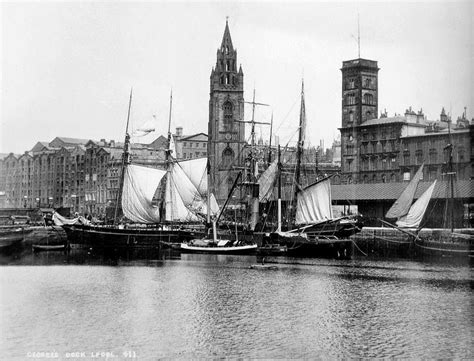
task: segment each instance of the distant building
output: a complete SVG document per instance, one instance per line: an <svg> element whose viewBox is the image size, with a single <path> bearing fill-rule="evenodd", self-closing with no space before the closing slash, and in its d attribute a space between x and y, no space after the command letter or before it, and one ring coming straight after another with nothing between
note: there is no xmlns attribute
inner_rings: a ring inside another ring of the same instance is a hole
<svg viewBox="0 0 474 361"><path fill-rule="evenodd" d="M447 180L448 144L453 144L453 167L457 181L470 180L472 176L472 123L467 120L465 111L455 124L451 124L450 120L443 107L439 120L427 120L422 110L416 112L410 107L401 115L388 116L386 110L378 118L378 67L375 61L363 59L343 61L342 72L342 100L341 139L341 188L337 188L338 192L332 199L337 202L346 202L359 204L359 210L378 218L383 218L385 212L394 200L392 192L383 192L388 197L384 203L378 197L382 194L374 194L372 203L369 193L364 193L362 186L347 186L351 190L345 193L343 185L393 183L393 189L403 189L396 184L409 181L420 166L424 164L423 181ZM461 191L469 189L464 186L455 196L458 200L458 209L462 213L463 203L469 210L470 193ZM341 194L352 195L346 199L341 199ZM441 198L441 191L437 191L437 195Z"/></svg>

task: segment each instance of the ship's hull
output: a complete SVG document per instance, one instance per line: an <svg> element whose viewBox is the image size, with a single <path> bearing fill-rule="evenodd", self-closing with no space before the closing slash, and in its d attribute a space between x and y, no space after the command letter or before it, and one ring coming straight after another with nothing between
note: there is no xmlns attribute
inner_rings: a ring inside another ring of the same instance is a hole
<svg viewBox="0 0 474 361"><path fill-rule="evenodd" d="M279 233L272 233L263 239L263 245L258 252L264 255L279 255L293 257L298 257L336 259L351 259L353 254L353 243L351 239L323 238L309 238L302 236L294 236L288 237Z"/></svg>
<svg viewBox="0 0 474 361"><path fill-rule="evenodd" d="M195 246L184 243L182 243L180 248L181 252L188 253L193 253L216 254L246 254L244 255L251 254L255 254L257 250L257 245L255 244L250 245L232 246L227 247L213 246Z"/></svg>
<svg viewBox="0 0 474 361"><path fill-rule="evenodd" d="M107 226L66 225L63 228L67 235L68 243L72 244L98 248L157 248L162 246L162 242L169 244L178 244L182 242L196 237L195 233L189 230L175 229L141 228L131 228L125 229L117 227Z"/></svg>
<svg viewBox="0 0 474 361"><path fill-rule="evenodd" d="M14 226L10 227L0 227L0 252L4 253L21 246L25 236L31 232L31 228L19 227Z"/></svg>
<svg viewBox="0 0 474 361"><path fill-rule="evenodd" d="M348 237L360 231L361 225L358 221L350 219L339 219L305 227L303 233L299 234L288 232L275 232L267 234L262 241L261 254L276 255L284 255L294 257L329 258L330 259L351 259L353 254L353 242Z"/></svg>
<svg viewBox="0 0 474 361"><path fill-rule="evenodd" d="M474 261L474 236L471 234L466 234L457 232L441 231L439 232L435 232L430 236L419 235L419 237L414 239L415 251L417 256L436 258L448 258L465 259L470 261Z"/></svg>

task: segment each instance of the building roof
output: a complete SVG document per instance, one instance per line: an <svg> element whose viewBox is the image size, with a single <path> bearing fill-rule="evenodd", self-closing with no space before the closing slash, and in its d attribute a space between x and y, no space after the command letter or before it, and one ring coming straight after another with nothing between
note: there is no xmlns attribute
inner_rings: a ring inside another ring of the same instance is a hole
<svg viewBox="0 0 474 361"><path fill-rule="evenodd" d="M196 141L207 141L208 137L208 135L204 133L200 132L202 133L198 133L190 135L184 135L179 138L179 141L187 141L191 140ZM198 139L198 137L204 138L206 139Z"/></svg>
<svg viewBox="0 0 474 361"><path fill-rule="evenodd" d="M56 140L58 140L68 144L86 144L91 140L89 139L72 138L66 137L55 137L52 142Z"/></svg>
<svg viewBox="0 0 474 361"><path fill-rule="evenodd" d="M49 148L49 144L48 142L40 141L36 143L31 150L33 152L37 152L42 150L46 148L50 149Z"/></svg>
<svg viewBox="0 0 474 361"><path fill-rule="evenodd" d="M332 185L332 201L355 201L386 200L391 200L395 201L406 187L409 182L399 182L395 183L383 183ZM474 180L457 180L454 185L455 198L474 198ZM438 181L432 196L432 198L447 198L449 195L449 182L445 181ZM414 198L418 198L431 184L431 182L420 182Z"/></svg>

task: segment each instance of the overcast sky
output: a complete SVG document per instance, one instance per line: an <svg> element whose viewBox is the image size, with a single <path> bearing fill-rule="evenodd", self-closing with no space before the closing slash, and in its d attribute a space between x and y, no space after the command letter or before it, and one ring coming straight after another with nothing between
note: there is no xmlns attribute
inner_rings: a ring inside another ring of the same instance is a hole
<svg viewBox="0 0 474 361"><path fill-rule="evenodd" d="M442 106L456 118L466 107L469 118L473 117L473 2L331 2L168 2L76 2L14 2L1 4L1 103L0 152L22 153L32 148L37 141L51 141L55 136L123 140L130 87L134 92L131 120L134 128L150 123L156 114L156 133L142 141L148 141L167 131L170 89L173 89L172 127L183 126L185 134L207 132L210 71L216 62L216 51L221 42L227 17L234 46L244 73L245 100L250 100L255 87L258 101L272 105L257 111L258 120L267 122L274 111L274 132L279 134L281 143L288 141L295 134L298 117L301 80L304 76L308 127L307 138L314 146L323 138L327 148L338 134L341 121L341 61L357 58L357 14L360 13L361 57L379 61L379 112L386 108L389 114L402 113L411 105L416 111L422 108L429 119L438 119ZM268 127L262 126L256 130L268 139ZM251 119L250 107L246 107L246 119Z"/></svg>

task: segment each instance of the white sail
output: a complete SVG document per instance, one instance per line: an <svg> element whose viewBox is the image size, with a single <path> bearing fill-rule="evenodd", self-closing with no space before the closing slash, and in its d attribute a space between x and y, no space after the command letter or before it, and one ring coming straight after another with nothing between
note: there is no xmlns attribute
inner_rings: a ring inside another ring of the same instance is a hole
<svg viewBox="0 0 474 361"><path fill-rule="evenodd" d="M172 175L170 171L166 184L165 195L165 221L184 222L197 221L200 219L186 207L181 198L175 184L171 179Z"/></svg>
<svg viewBox="0 0 474 361"><path fill-rule="evenodd" d="M201 194L197 188L186 174L181 166L177 163L173 163L171 169L171 187L176 187L177 192L186 208L195 214L199 214L203 215L207 214L207 200L205 196ZM215 215L218 211L217 202L211 198L211 215Z"/></svg>
<svg viewBox="0 0 474 361"><path fill-rule="evenodd" d="M432 195L434 189L436 184L436 179L432 184L420 197L410 208L410 209L406 215L399 218L399 219L396 223L399 227L408 228L415 228L419 226L421 222L423 217Z"/></svg>
<svg viewBox="0 0 474 361"><path fill-rule="evenodd" d="M196 188L197 188L201 195L205 195L207 191L207 168L206 170L207 162L207 158L198 158L179 162L180 166Z"/></svg>
<svg viewBox="0 0 474 361"><path fill-rule="evenodd" d="M422 164L412 179L392 206L386 214L386 218L400 218L408 213L411 205L412 205L418 184L421 179L423 175L423 170L424 164Z"/></svg>
<svg viewBox="0 0 474 361"><path fill-rule="evenodd" d="M278 167L277 165L278 161L274 160L267 169L263 172L258 180L259 187L260 189L259 194L259 202L265 202L269 200L271 196L273 189L274 182L277 175Z"/></svg>
<svg viewBox="0 0 474 361"><path fill-rule="evenodd" d="M318 223L325 220L333 218L331 203L331 192L330 179L326 177L326 179L310 186L299 192L297 197L296 224L307 224Z"/></svg>
<svg viewBox="0 0 474 361"><path fill-rule="evenodd" d="M128 165L125 169L122 199L122 207L124 215L133 222L146 223L156 223L160 221L160 216L158 207L152 204L152 200L156 190L161 180L167 171L134 165Z"/></svg>

